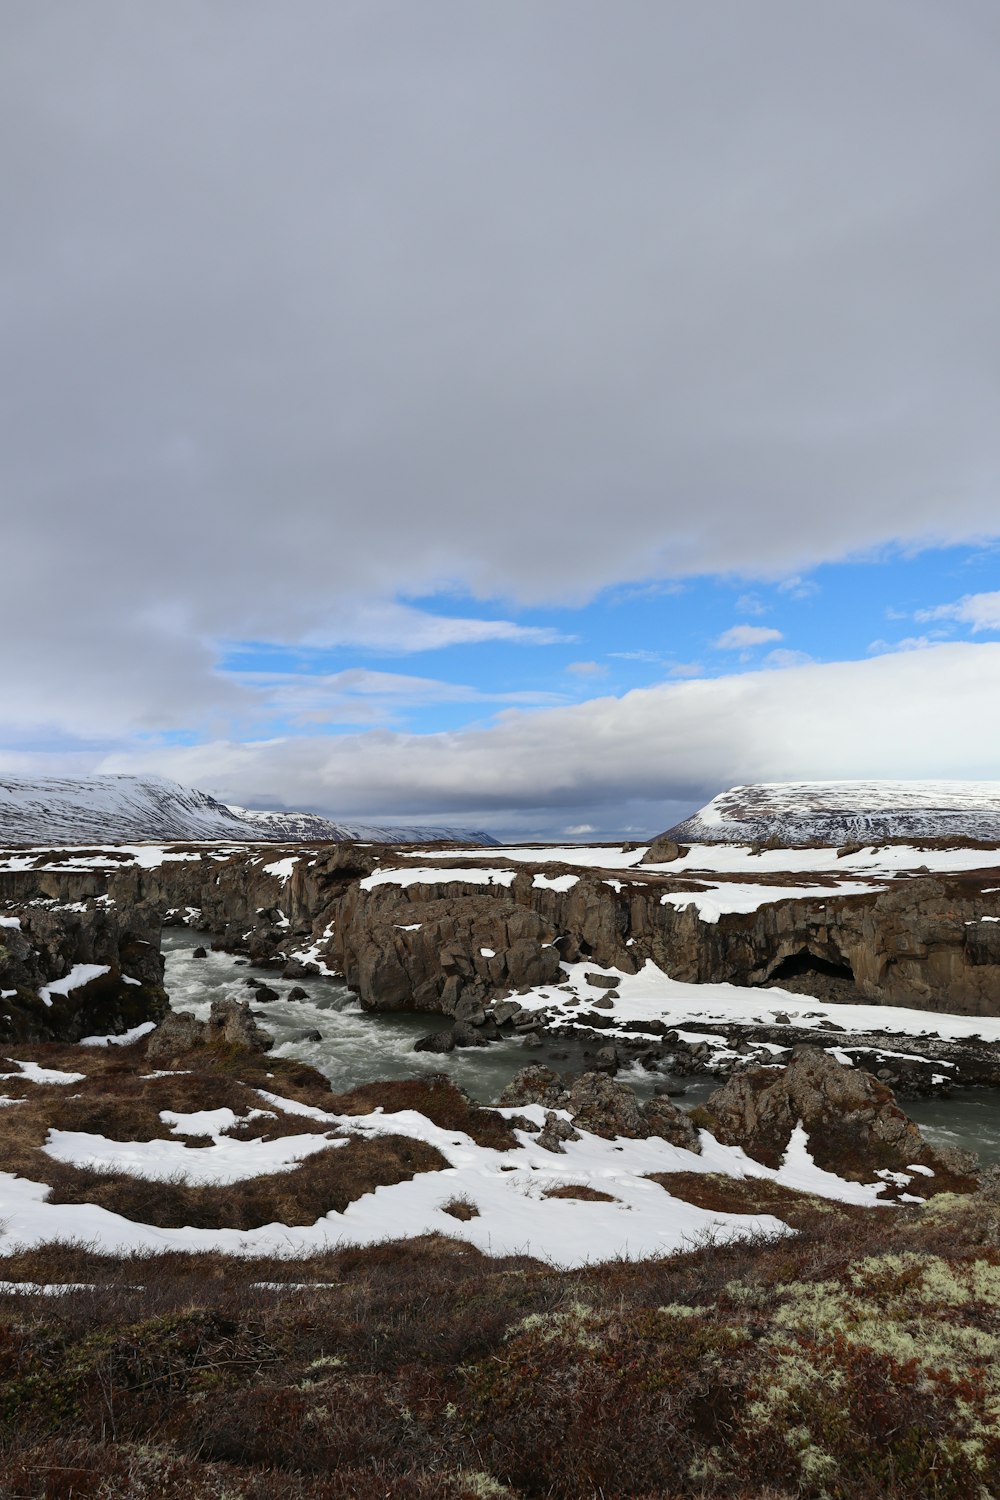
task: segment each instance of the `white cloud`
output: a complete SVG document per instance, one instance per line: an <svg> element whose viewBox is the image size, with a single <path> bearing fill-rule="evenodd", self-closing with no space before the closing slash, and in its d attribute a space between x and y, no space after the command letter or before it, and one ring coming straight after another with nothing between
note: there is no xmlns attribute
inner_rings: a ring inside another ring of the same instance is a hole
<svg viewBox="0 0 1000 1500"><path fill-rule="evenodd" d="M971 626L974 633L983 631L994 632L1000 631L1000 590L966 595L956 602L918 611L915 618L922 621L951 620Z"/></svg>
<svg viewBox="0 0 1000 1500"><path fill-rule="evenodd" d="M735 608L737 612L757 616L767 613L770 607L756 594L751 592L740 595L735 602Z"/></svg>
<svg viewBox="0 0 1000 1500"><path fill-rule="evenodd" d="M806 778L949 777L988 779L996 775L995 745L1000 742L1000 644L951 643L854 662L817 664L663 685L566 707L503 713L493 727L424 735L376 731L333 738L307 737L240 745L224 742L108 756L95 770L158 770L247 806L268 797L345 816L375 814L425 818L447 813L503 829L548 828L556 834L572 822L614 827L667 824L666 808L692 807L725 786L741 782Z"/></svg>
<svg viewBox="0 0 1000 1500"><path fill-rule="evenodd" d="M755 626L744 624L738 624L723 632L714 643L717 649L732 650L743 650L782 639L782 632L771 627Z"/></svg>
<svg viewBox="0 0 1000 1500"><path fill-rule="evenodd" d="M607 666L592 660L590 661L581 661L570 663L566 668L567 672L586 678L594 678L606 675L608 670Z"/></svg>
<svg viewBox="0 0 1000 1500"><path fill-rule="evenodd" d="M301 725L312 723L347 724L374 723L397 718L405 709L452 703L487 704L553 705L566 700L558 694L530 690L492 693L467 685L434 679L353 667L333 674L238 671L227 674L244 692L255 695L257 718L286 721Z"/></svg>
<svg viewBox="0 0 1000 1500"><path fill-rule="evenodd" d="M782 648L777 648L767 653L763 660L766 665L782 669L807 665L814 659L807 653L797 650Z"/></svg>

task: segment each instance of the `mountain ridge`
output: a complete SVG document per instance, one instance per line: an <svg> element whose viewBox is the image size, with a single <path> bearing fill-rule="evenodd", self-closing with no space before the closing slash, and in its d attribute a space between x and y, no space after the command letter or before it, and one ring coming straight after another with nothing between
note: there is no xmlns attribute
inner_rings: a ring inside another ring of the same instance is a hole
<svg viewBox="0 0 1000 1500"><path fill-rule="evenodd" d="M231 842L365 841L393 843L454 842L496 844L487 833L462 828L343 823L310 813L250 810L224 804L209 794L162 777L104 773L77 777L0 776L0 846L166 841Z"/></svg>
<svg viewBox="0 0 1000 1500"><path fill-rule="evenodd" d="M835 847L852 842L867 844L907 840L950 839L978 842L1000 842L1000 781L874 780L804 781L748 784L731 787L659 837L679 843L772 843L788 848L814 844Z"/></svg>

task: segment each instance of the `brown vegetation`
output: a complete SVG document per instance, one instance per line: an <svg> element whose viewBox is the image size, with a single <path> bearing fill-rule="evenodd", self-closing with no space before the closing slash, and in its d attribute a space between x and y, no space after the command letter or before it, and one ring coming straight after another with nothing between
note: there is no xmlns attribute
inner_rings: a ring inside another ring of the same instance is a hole
<svg viewBox="0 0 1000 1500"><path fill-rule="evenodd" d="M985 1200L864 1214L831 1205L789 1239L711 1247L669 1261L607 1264L564 1274L519 1258L492 1262L470 1247L435 1238L327 1254L298 1262L177 1255L114 1261L68 1246L9 1256L0 1274L10 1280L95 1282L98 1288L57 1298L0 1297L0 1497L4 1500L241 1497L245 1500L431 1500L583 1500L667 1500L671 1497L829 1497L833 1500L954 1500L996 1492L1000 1469L992 1356L1000 1336L1000 1208Z"/></svg>

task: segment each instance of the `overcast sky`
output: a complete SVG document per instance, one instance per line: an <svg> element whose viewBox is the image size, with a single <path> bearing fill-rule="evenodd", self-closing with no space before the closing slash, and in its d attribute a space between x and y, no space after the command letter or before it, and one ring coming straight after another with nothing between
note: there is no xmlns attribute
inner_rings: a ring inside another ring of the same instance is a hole
<svg viewBox="0 0 1000 1500"><path fill-rule="evenodd" d="M170 0L0 0L0 593L7 630L0 671L0 771L158 770L244 803L312 807L342 816L459 817L522 835L653 831L731 781L841 775L998 776L1000 646L1000 9L994 0L622 0L470 3L465 0Z"/></svg>

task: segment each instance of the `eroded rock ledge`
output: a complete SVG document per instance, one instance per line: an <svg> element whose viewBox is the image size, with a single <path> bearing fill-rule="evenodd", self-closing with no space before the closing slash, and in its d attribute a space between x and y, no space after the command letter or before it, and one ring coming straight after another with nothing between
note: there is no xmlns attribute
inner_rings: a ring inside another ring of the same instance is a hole
<svg viewBox="0 0 1000 1500"><path fill-rule="evenodd" d="M290 977L316 971L342 975L367 1009L419 1008L475 1022L489 1005L542 985L559 985L562 965L586 960L631 975L650 960L676 980L781 987L825 998L984 1016L1000 1015L1000 880L995 866L948 875L910 875L873 882L862 894L843 894L834 876L753 875L764 894L751 912L723 911L713 921L700 916L697 904L706 882L698 873L637 865L624 871L541 860L535 863L505 861L502 851L476 851L456 869L436 856L409 860L396 848L343 844L252 848L233 853L205 847L178 847L148 868L106 854L87 869L41 852L30 867L0 872L0 912L26 914L31 935L48 921L62 932L58 958L31 937L35 960L19 952L20 970L2 986L18 991L17 1005L72 962L106 963L112 974L139 978L155 1005L157 980L150 966L135 968L135 943L156 945L159 921L184 922L211 933L215 945L282 969ZM729 876L711 877L722 891Z"/></svg>

